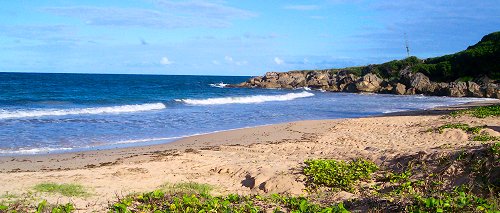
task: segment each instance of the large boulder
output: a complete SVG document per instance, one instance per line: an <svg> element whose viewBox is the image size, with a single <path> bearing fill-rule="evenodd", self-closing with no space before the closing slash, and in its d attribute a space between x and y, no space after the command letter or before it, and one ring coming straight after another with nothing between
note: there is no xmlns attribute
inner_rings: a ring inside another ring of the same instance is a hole
<svg viewBox="0 0 500 213"><path fill-rule="evenodd" d="M468 81L467 84L467 90L468 96L477 97L484 97L482 90L481 92L481 87L477 83L470 81Z"/></svg>
<svg viewBox="0 0 500 213"><path fill-rule="evenodd" d="M464 82L451 82L449 85L448 90L448 94L446 95L453 97L463 97L467 95L467 84Z"/></svg>
<svg viewBox="0 0 500 213"><path fill-rule="evenodd" d="M449 91L449 84L444 82L440 82L442 83L432 83L434 88L432 95L440 96L444 96L448 95Z"/></svg>
<svg viewBox="0 0 500 213"><path fill-rule="evenodd" d="M368 73L370 74L367 74L361 78L355 83L356 89L357 91L364 92L376 92L380 90L381 88L382 79L380 78L376 75L372 73Z"/></svg>
<svg viewBox="0 0 500 213"><path fill-rule="evenodd" d="M488 84L482 87L481 89L484 91L485 97L490 98L500 98L500 89L498 85L497 84L489 83Z"/></svg>
<svg viewBox="0 0 500 213"><path fill-rule="evenodd" d="M404 95L406 92L406 87L405 85L400 83L396 83L396 85L397 86L393 87L393 93L399 95Z"/></svg>
<svg viewBox="0 0 500 213"><path fill-rule="evenodd" d="M355 92L356 91L356 87L355 83L359 78L352 74L348 74L348 72L346 71L340 71L336 76L337 88L338 86L339 91Z"/></svg>
<svg viewBox="0 0 500 213"><path fill-rule="evenodd" d="M278 76L277 83L281 85L284 88L291 88L302 87L306 85L305 80L306 82L305 74L301 72L287 72L285 73L279 73Z"/></svg>
<svg viewBox="0 0 500 213"><path fill-rule="evenodd" d="M325 89L329 87L329 83L330 75L328 72L309 72L306 77L306 85L309 87L317 89Z"/></svg>
<svg viewBox="0 0 500 213"><path fill-rule="evenodd" d="M410 87L415 88L415 92L420 94L421 93L425 94L426 93L432 92L433 90L430 79L428 77L421 73L414 73L410 78Z"/></svg>

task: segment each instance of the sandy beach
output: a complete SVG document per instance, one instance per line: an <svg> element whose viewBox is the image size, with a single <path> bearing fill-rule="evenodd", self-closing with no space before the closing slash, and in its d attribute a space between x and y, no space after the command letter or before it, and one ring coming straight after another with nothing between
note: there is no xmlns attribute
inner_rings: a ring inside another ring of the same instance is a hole
<svg viewBox="0 0 500 213"><path fill-rule="evenodd" d="M136 192L144 192L153 190L167 183L192 182L205 183L215 186L218 194L238 193L243 194L287 193L295 195L305 194L304 177L300 172L304 160L315 158L346 160L360 157L370 159L380 165L384 165L399 156L420 153L432 154L480 143L469 140L467 133L457 129L445 130L442 134L426 131L447 123L464 123L474 126L487 126L483 130L494 136L500 136L500 119L494 118L450 117L443 119L450 111L466 107L496 103L500 101L487 101L421 111L395 113L372 117L350 119L302 121L228 131L185 138L168 144L120 149L46 155L6 157L0 157L0 195L11 194L23 195L32 192L35 197L41 197L55 203L73 202L80 212L104 211L110 202L121 196ZM78 183L87 188L92 195L85 197L65 197L55 194L46 194L36 193L31 189L34 185L45 182L68 183Z"/></svg>

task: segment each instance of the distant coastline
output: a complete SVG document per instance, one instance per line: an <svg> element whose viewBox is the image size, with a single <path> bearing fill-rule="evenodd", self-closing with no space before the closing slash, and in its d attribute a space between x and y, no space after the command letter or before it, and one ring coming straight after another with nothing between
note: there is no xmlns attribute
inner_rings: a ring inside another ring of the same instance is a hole
<svg viewBox="0 0 500 213"><path fill-rule="evenodd" d="M228 86L234 87L257 88L276 88L291 89L303 87L334 92L363 92L405 95L421 94L435 96L465 97L494 98L500 99L500 48L500 31L484 36L481 41L463 51L453 54L423 60L413 56L402 60L396 60L380 64L357 67L350 67L341 69L307 70L283 72L268 72L263 76L254 77L242 83Z"/></svg>

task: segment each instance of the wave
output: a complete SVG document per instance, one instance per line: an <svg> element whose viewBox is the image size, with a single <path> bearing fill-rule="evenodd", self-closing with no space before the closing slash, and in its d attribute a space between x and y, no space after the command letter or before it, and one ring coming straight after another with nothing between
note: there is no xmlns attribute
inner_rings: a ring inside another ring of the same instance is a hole
<svg viewBox="0 0 500 213"><path fill-rule="evenodd" d="M176 99L175 101L181 102L192 105L211 105L234 104L244 104L259 103L273 101L286 101L293 100L299 98L303 98L307 97L314 96L314 94L305 91L300 93L289 93L282 95L257 95L253 96L233 97L218 98L198 99Z"/></svg>
<svg viewBox="0 0 500 213"><path fill-rule="evenodd" d="M30 149L24 148L22 148L18 150L1 150L0 148L0 156L5 155L30 155L46 153L61 152L72 150L74 149L72 148L34 148Z"/></svg>
<svg viewBox="0 0 500 213"><path fill-rule="evenodd" d="M221 83L213 83L209 84L209 86L219 88L224 88L229 84L222 83L224 82L219 82Z"/></svg>
<svg viewBox="0 0 500 213"><path fill-rule="evenodd" d="M145 111L165 109L167 107L162 103L153 103L149 104L126 105L105 107L85 108L59 109L45 109L23 110L0 110L0 119L26 118L31 117L56 116L74 115L89 114L112 114L127 113Z"/></svg>

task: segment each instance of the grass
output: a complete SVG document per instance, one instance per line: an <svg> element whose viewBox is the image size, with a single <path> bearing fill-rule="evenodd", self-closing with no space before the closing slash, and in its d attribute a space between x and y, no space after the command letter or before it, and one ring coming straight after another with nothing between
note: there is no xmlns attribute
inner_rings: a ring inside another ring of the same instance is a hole
<svg viewBox="0 0 500 213"><path fill-rule="evenodd" d="M491 105L493 106L488 106L474 107L470 109L461 110L455 111L450 114L452 117L456 117L464 115L469 115L473 117L480 118L492 117L496 117L500 116L500 105Z"/></svg>
<svg viewBox="0 0 500 213"><path fill-rule="evenodd" d="M35 185L33 188L34 190L39 192L54 193L60 194L64 196L73 197L83 197L89 195L89 194L82 185L76 184L67 184L47 183L42 183Z"/></svg>
<svg viewBox="0 0 500 213"><path fill-rule="evenodd" d="M468 133L477 134L484 128L483 126L471 127L467 124L459 123L455 123L453 124L446 124L441 126L437 128L437 130L439 133L443 133L443 130L446 129L460 129Z"/></svg>
<svg viewBox="0 0 500 213"><path fill-rule="evenodd" d="M187 182L183 183L178 183L172 184L168 183L161 186L161 190L162 190L167 193L174 194L178 193L183 194L197 194L208 195L215 188L211 185L192 182Z"/></svg>
<svg viewBox="0 0 500 213"><path fill-rule="evenodd" d="M312 186L323 186L336 188L348 191L353 191L353 187L358 181L370 178L372 173L373 173L379 169L376 164L368 160L360 159L348 162L343 161L318 159L316 160L306 160L305 162L306 166L303 171Z"/></svg>

